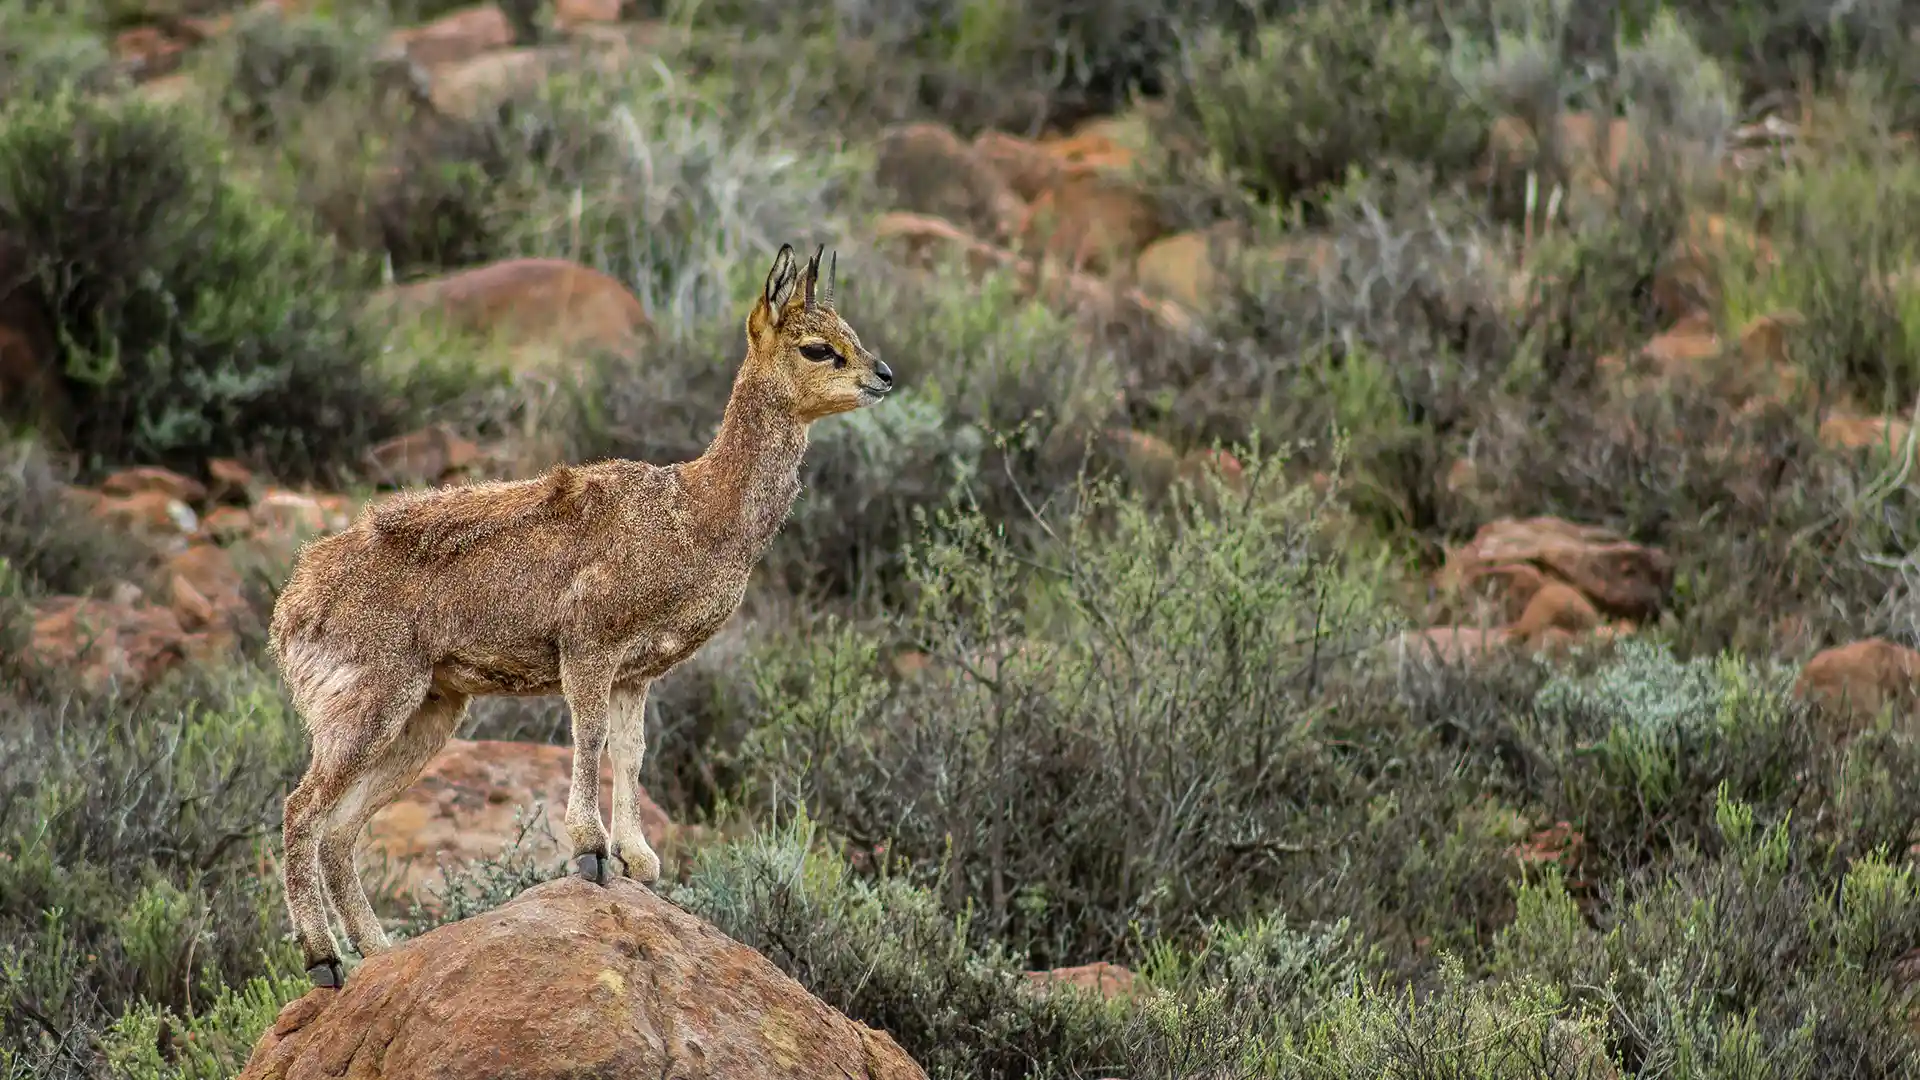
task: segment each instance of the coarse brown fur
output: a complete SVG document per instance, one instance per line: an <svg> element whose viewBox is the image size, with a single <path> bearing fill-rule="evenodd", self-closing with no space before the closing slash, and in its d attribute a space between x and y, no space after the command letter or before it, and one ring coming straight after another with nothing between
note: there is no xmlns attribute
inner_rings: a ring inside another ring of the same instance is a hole
<svg viewBox="0 0 1920 1080"><path fill-rule="evenodd" d="M311 765L284 805L284 872L289 913L316 984L339 985L341 969L328 920L329 896L354 948L365 957L388 946L354 867L353 843L374 813L406 789L451 736L473 696L564 694L571 712L574 755L566 825L582 874L603 881L613 855L639 881L656 880L660 862L641 832L636 793L644 747L643 718L648 686L703 645L738 610L752 569L790 512L811 422L880 401L893 377L833 309L831 275L821 284L818 252L802 269L784 246L746 323L748 347L717 435L701 458L667 467L621 460L555 468L539 478L401 493L369 508L348 530L305 546L273 611L271 650L312 738ZM611 838L600 817L598 778L603 745L612 754L615 774Z"/></svg>

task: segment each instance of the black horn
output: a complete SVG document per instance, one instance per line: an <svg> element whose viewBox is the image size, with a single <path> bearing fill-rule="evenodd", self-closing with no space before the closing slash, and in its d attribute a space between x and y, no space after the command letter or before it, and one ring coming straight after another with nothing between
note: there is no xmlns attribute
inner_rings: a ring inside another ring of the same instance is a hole
<svg viewBox="0 0 1920 1080"><path fill-rule="evenodd" d="M837 250L830 258L827 284L824 295L826 305L830 308L834 306L835 300L835 292L837 277Z"/></svg>
<svg viewBox="0 0 1920 1080"><path fill-rule="evenodd" d="M816 286L819 278L820 262L824 249L824 243L817 250L815 255L810 258L804 280L804 300L806 310L811 311L816 310Z"/></svg>

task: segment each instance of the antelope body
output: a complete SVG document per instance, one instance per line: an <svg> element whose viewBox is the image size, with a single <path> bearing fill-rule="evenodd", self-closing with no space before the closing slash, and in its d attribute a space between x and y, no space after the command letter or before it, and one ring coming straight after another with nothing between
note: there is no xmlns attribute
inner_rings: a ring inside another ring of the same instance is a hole
<svg viewBox="0 0 1920 1080"><path fill-rule="evenodd" d="M833 309L832 273L820 288L820 252L801 267L784 245L746 322L748 348L717 435L702 457L668 467L621 460L555 468L537 479L404 492L369 507L349 530L306 545L273 609L270 648L312 739L311 764L284 806L284 877L289 912L315 985L338 987L344 978L328 919L331 907L362 957L384 950L389 942L356 874L353 845L373 814L405 790L450 738L474 696L564 694L572 716L573 763L565 822L578 872L597 883L618 872L652 883L661 867L640 826L636 791L644 750L644 707L650 683L698 650L738 610L753 568L791 510L811 422L878 402L894 383L892 374ZM598 779L603 748L614 760L611 836L601 820Z"/></svg>

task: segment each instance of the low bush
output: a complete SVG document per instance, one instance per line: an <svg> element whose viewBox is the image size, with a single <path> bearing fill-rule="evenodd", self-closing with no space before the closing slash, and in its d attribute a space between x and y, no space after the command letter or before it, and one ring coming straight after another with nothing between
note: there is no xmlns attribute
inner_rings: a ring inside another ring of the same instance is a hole
<svg viewBox="0 0 1920 1080"><path fill-rule="evenodd" d="M147 560L147 553L135 542L86 513L70 498L67 485L71 478L63 464L32 440L12 439L0 444L0 563L27 594L87 594L115 580L132 580Z"/></svg>
<svg viewBox="0 0 1920 1080"><path fill-rule="evenodd" d="M112 88L119 80L110 50L84 7L41 5L24 0L0 0L0 102L17 98L50 97L75 84L95 90Z"/></svg>
<svg viewBox="0 0 1920 1080"><path fill-rule="evenodd" d="M909 563L915 603L894 636L879 638L850 628L812 625L756 665L763 718L741 747L751 808L798 799L861 849L880 845L936 877L955 911L976 903L980 930L1052 964L1114 957L1138 935L1179 937L1273 899L1276 882L1338 826L1324 810L1366 786L1357 765L1316 736L1329 669L1359 644L1374 617L1365 564L1340 568L1315 555L1313 498L1301 491L1233 502L1216 518L1194 506L1163 522L1137 497L1121 499L1104 483L1039 522L1045 537L1031 556L978 511L954 514ZM926 670L894 684L878 678L875 663L882 647L916 649Z"/></svg>
<svg viewBox="0 0 1920 1080"><path fill-rule="evenodd" d="M1623 880L1594 919L1583 913L1556 873L1520 887L1517 918L1501 935L1493 960L1498 970L1523 970L1575 989L1575 996L1606 1008L1612 1042L1636 1075L1684 1069L1698 1075L1791 1076L1795 1075L1904 1076L1920 1064L1920 1050L1889 989L1894 960L1920 939L1920 917L1910 860L1895 863L1879 850L1838 865L1815 853L1797 824L1756 815L1754 807L1721 793L1714 805L1717 827L1705 840L1710 852L1691 848L1658 870L1640 871Z"/></svg>
<svg viewBox="0 0 1920 1080"><path fill-rule="evenodd" d="M195 468L207 456L255 457L285 476L309 474L350 457L370 440L390 434L407 417L409 394L380 374L376 341L357 327L342 263L300 217L273 206L225 170L226 156L212 135L184 113L129 100L93 100L64 95L51 99L12 99L0 111L0 230L24 256L26 287L51 317L60 340L60 379L75 408L69 439L93 464L134 460Z"/></svg>
<svg viewBox="0 0 1920 1080"><path fill-rule="evenodd" d="M163 1010L185 1017L228 997L261 971L298 972L297 958L282 939L285 920L276 876L268 868L267 845L277 830L279 802L305 761L299 726L263 672L244 667L217 674L187 671L151 693L127 697L79 695L55 675L25 670L9 658L2 691L7 722L0 726L0 957L0 1071L40 1076L99 1075L103 1032L130 1009ZM245 1043L223 1047L223 1068L235 1070L251 1047Z"/></svg>
<svg viewBox="0 0 1920 1080"><path fill-rule="evenodd" d="M1360 18L1348 3L1310 4L1260 27L1253 49L1244 53L1238 36L1219 28L1200 35L1182 60L1173 106L1203 137L1207 146L1260 195L1282 201L1314 196L1347 180L1351 170L1397 161L1422 163L1445 179L1460 175L1477 161L1486 141L1489 117L1449 70L1447 59L1423 26L1403 11L1376 12Z"/></svg>

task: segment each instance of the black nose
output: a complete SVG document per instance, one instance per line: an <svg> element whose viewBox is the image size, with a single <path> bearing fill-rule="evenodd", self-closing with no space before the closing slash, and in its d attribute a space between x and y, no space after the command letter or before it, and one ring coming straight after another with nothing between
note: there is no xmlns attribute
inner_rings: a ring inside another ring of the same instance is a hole
<svg viewBox="0 0 1920 1080"><path fill-rule="evenodd" d="M888 365L883 361L876 359L874 365L874 373L884 385L891 387L894 382L894 376Z"/></svg>

